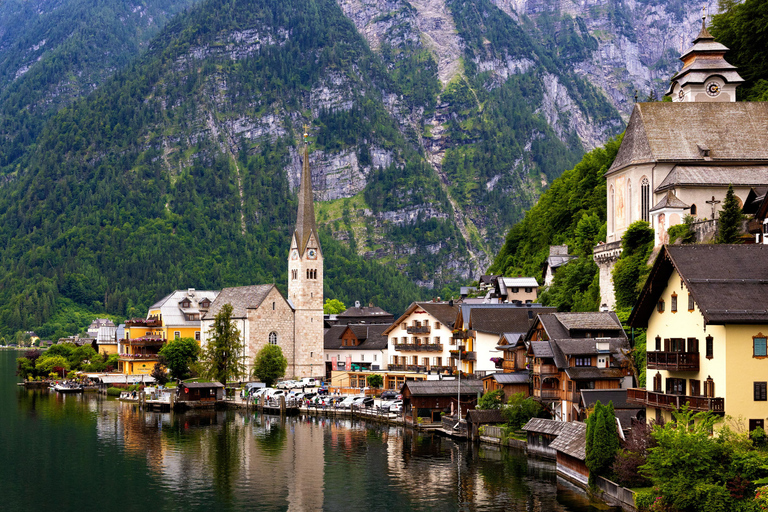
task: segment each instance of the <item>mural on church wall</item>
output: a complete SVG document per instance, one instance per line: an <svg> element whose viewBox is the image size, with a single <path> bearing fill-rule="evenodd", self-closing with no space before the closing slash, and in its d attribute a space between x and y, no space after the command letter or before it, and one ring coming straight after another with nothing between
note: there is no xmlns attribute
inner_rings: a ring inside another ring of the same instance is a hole
<svg viewBox="0 0 768 512"><path fill-rule="evenodd" d="M626 222L625 198L626 194L626 177L622 176L617 178L615 184L615 211L614 215L615 221L615 231L621 230L627 227Z"/></svg>

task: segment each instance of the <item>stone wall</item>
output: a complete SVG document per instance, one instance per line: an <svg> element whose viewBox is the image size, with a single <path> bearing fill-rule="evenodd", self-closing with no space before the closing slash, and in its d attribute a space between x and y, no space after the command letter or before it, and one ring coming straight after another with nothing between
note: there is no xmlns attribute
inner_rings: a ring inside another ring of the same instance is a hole
<svg viewBox="0 0 768 512"><path fill-rule="evenodd" d="M269 344L269 334L274 331L277 335L277 344L281 349L288 362L288 366L286 370L286 377L292 378L295 355L294 350L295 343L294 332L294 312L275 286L269 293L258 308L248 309L248 331L246 339L247 348L246 352L249 356L247 361L248 371L252 373L254 356L264 347Z"/></svg>

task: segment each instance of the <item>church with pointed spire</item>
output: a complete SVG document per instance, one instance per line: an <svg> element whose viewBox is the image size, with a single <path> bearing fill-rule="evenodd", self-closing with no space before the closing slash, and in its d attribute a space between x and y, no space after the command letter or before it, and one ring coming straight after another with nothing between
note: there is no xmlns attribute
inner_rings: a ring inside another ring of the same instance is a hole
<svg viewBox="0 0 768 512"><path fill-rule="evenodd" d="M245 350L241 357L251 375L255 355L266 345L279 345L288 362L285 377L324 377L323 256L316 225L311 175L309 164L309 142L305 126L302 171L299 190L297 219L288 254L288 297L284 297L274 284L256 285L226 288L221 291L202 319L202 346L206 344L207 333L213 324L214 319L225 303L233 306L232 318L244 342Z"/></svg>

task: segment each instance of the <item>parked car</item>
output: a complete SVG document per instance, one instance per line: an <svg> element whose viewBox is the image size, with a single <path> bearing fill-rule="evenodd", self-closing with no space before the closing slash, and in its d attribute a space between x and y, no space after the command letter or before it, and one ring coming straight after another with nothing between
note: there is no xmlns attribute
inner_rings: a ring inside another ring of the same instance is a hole
<svg viewBox="0 0 768 512"><path fill-rule="evenodd" d="M296 381L290 380L287 380L277 383L276 388L281 389L292 389L295 387Z"/></svg>
<svg viewBox="0 0 768 512"><path fill-rule="evenodd" d="M382 401L387 400L392 400L396 398L398 394L397 390L391 389L390 389L383 391L380 397Z"/></svg>
<svg viewBox="0 0 768 512"><path fill-rule="evenodd" d="M382 402L381 408L383 412L391 412L392 407L395 405L402 405L402 400L388 400L390 401Z"/></svg>
<svg viewBox="0 0 768 512"><path fill-rule="evenodd" d="M389 411L389 412L393 413L398 414L402 413L403 409L403 404L401 400L398 400L390 406Z"/></svg>
<svg viewBox="0 0 768 512"><path fill-rule="evenodd" d="M367 408L372 407L374 401L373 397L367 396L362 397L355 397L350 407L363 408Z"/></svg>
<svg viewBox="0 0 768 512"><path fill-rule="evenodd" d="M336 405L339 408L348 409L355 401L358 397L352 396L348 396L350 397L347 397Z"/></svg>
<svg viewBox="0 0 768 512"><path fill-rule="evenodd" d="M255 401L256 401L262 396L268 396L269 393L275 391L275 389L270 387L265 387L257 390L251 395L254 400Z"/></svg>
<svg viewBox="0 0 768 512"><path fill-rule="evenodd" d="M286 396L287 398L287 394L285 390L281 389L276 389L266 395L267 400L278 400L280 396Z"/></svg>
<svg viewBox="0 0 768 512"><path fill-rule="evenodd" d="M265 383L247 382L240 393L240 397L245 398L247 393L248 397L249 396L253 395L257 390L265 387Z"/></svg>

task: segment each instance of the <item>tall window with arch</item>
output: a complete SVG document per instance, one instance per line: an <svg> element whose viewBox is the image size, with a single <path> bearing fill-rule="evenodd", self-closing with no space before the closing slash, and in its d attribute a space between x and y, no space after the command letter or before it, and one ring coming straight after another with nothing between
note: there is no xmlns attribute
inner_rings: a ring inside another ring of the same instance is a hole
<svg viewBox="0 0 768 512"><path fill-rule="evenodd" d="M629 226L632 222L632 189L631 180L627 179L627 220L626 225Z"/></svg>
<svg viewBox="0 0 768 512"><path fill-rule="evenodd" d="M269 333L269 344L272 345L277 345L278 337L277 333L273 331Z"/></svg>
<svg viewBox="0 0 768 512"><path fill-rule="evenodd" d="M609 193L609 203L608 207L609 215L609 231L612 232L615 230L615 222L614 199L614 190L613 186L610 186Z"/></svg>
<svg viewBox="0 0 768 512"><path fill-rule="evenodd" d="M650 186L649 181L647 177L643 177L641 183L641 217L643 221L650 222L650 217L649 213L650 207Z"/></svg>

